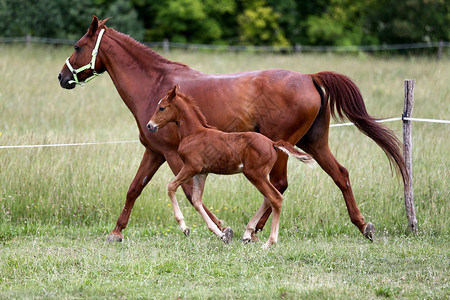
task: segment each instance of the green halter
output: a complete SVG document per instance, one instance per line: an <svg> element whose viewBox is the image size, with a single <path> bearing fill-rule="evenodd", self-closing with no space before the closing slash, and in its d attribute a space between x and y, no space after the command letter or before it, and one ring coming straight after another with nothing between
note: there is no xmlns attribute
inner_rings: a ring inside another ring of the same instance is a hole
<svg viewBox="0 0 450 300"><path fill-rule="evenodd" d="M69 69L73 75L74 80L71 80L67 83L71 84L73 83L77 84L82 85L87 83L96 77L97 77L103 74L101 72L100 74L95 71L95 64L98 51L103 34L105 30L106 29L101 29L98 36L95 46L92 52L92 58L90 63L77 69L74 69L71 65L69 61L69 56L66 60L66 64ZM77 74L82 72L88 69L92 69L93 71L93 75L81 82L78 79Z"/></svg>

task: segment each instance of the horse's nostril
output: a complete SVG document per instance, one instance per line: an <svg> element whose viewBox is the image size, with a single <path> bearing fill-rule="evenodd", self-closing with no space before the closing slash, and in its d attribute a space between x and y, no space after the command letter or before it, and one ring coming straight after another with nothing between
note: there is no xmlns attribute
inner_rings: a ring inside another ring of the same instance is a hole
<svg viewBox="0 0 450 300"><path fill-rule="evenodd" d="M60 72L58 75L58 80L61 81L62 76Z"/></svg>

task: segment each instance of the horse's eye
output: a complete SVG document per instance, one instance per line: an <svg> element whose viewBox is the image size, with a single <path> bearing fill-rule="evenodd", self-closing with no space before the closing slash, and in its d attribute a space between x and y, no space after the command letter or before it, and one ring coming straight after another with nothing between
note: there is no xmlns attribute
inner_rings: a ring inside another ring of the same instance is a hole
<svg viewBox="0 0 450 300"><path fill-rule="evenodd" d="M166 107L160 107L159 109L160 111L164 111Z"/></svg>
<svg viewBox="0 0 450 300"><path fill-rule="evenodd" d="M75 51L77 51L77 53L80 49L80 47L76 45L74 47Z"/></svg>

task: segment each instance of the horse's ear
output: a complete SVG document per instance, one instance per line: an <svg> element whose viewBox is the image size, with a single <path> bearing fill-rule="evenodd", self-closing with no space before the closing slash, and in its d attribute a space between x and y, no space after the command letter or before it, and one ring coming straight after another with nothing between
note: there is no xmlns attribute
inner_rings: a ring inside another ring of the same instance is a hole
<svg viewBox="0 0 450 300"><path fill-rule="evenodd" d="M176 84L175 88L174 86L175 93L179 93L178 92L180 88L179 84Z"/></svg>
<svg viewBox="0 0 450 300"><path fill-rule="evenodd" d="M89 36L90 35L94 35L98 28L99 22L98 18L94 15L93 14L93 19L90 27L88 31Z"/></svg>

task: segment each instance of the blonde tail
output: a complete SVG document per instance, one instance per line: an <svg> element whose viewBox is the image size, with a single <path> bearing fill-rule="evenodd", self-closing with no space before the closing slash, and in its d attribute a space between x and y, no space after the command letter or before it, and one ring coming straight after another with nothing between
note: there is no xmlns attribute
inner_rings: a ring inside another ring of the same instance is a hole
<svg viewBox="0 0 450 300"><path fill-rule="evenodd" d="M278 149L291 156L293 156L304 163L312 167L312 164L316 163L315 162L315 161L309 154L302 152L298 150L293 146L287 142L283 140L278 140L280 141L274 142L273 146Z"/></svg>

